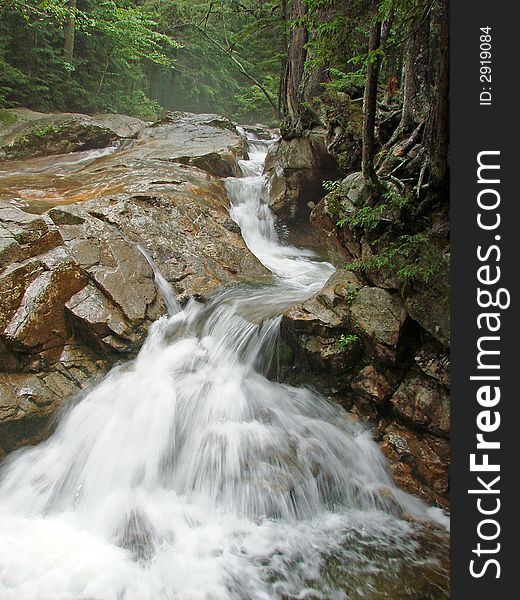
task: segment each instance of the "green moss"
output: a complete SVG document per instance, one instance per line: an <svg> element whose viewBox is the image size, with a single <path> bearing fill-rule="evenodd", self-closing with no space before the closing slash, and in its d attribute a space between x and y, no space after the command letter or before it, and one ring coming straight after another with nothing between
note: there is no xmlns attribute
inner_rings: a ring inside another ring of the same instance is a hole
<svg viewBox="0 0 520 600"><path fill-rule="evenodd" d="M15 115L4 109L0 109L0 123L6 126L9 126L17 122L17 118Z"/></svg>

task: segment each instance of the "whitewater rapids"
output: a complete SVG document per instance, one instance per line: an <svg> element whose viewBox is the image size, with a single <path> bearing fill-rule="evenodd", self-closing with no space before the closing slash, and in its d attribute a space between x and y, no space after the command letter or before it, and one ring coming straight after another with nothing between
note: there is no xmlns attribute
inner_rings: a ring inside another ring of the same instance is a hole
<svg viewBox="0 0 520 600"><path fill-rule="evenodd" d="M280 243L268 204L267 180L261 173L270 141L249 140L249 160L240 161L244 177L226 180L231 213L252 253L274 274L270 285L246 285L225 291L206 306L191 300L183 310L158 272L155 278L168 304L169 314L155 323L135 362L115 368L66 412L52 437L37 447L16 452L3 465L0 487L0 599L5 600L269 600L275 598L344 598L346 593L320 580L324 557L341 553L348 572L357 573L382 567L371 562L370 555L378 547L394 548L404 560L412 561L416 545L410 536L413 526L398 517L401 510L419 517L443 520L441 516L397 489L391 481L384 458L367 430L315 392L270 381L266 376L275 351L281 312L291 305L316 294L334 271L333 267L306 251Z"/></svg>

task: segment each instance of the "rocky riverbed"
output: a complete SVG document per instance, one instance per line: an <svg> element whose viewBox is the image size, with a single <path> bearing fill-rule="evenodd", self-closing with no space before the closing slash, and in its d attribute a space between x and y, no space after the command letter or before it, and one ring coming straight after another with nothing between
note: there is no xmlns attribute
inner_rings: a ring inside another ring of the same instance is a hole
<svg viewBox="0 0 520 600"><path fill-rule="evenodd" d="M234 221L230 218L223 178L239 173L238 159L245 157L246 144L233 123L214 115L171 114L153 125L125 116L48 115L15 109L16 122L0 131L0 365L0 453L45 439L63 408L114 364L136 355L152 322L167 310L155 283L153 269L137 245L146 250L183 304L191 297L204 302L222 286L267 279L271 275L246 246ZM370 244L336 228L338 204L322 194L320 183L309 187L309 181L334 178L345 163L356 167L356 136L350 130L342 146L339 132L323 125L306 138L283 141L271 150L266 167L271 180L272 209L289 224L309 223L319 246L330 255L338 269L320 293L287 311L283 317L278 366L273 376L284 381L312 384L359 418L370 422L399 485L430 502L446 507L449 494L449 331L446 307L430 301L423 289L403 296L398 285L376 273L360 276L344 270L345 264L370 250ZM363 192L359 177L345 182L350 197L340 209L349 211Z"/></svg>
<svg viewBox="0 0 520 600"><path fill-rule="evenodd" d="M0 311L0 450L3 454L46 437L55 417L92 379L105 373L116 362L136 355L151 324L167 309L154 281L153 270L138 245L148 252L183 303L191 296L203 301L223 285L266 278L270 274L248 250L228 212L228 202L222 178L238 171L237 160L245 155L245 144L232 123L211 115L175 114L151 126L128 117L93 118L82 115L40 116L22 111L24 119L0 134L0 147L5 162L0 163L0 295L2 299ZM70 139L83 142L65 145Z"/></svg>

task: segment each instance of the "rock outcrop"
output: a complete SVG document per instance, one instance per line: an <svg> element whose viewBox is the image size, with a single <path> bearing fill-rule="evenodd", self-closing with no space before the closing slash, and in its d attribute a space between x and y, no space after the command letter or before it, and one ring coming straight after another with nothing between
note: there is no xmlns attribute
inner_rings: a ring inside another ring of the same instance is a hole
<svg viewBox="0 0 520 600"><path fill-rule="evenodd" d="M88 384L119 360L133 356L140 347L151 323L167 311L154 282L154 271L139 246L145 250L171 285L181 304L191 296L203 301L222 286L241 281L261 280L270 274L247 248L228 212L228 201L222 181L216 175L236 172L236 160L244 151L243 142L230 123L214 116L174 115L161 124L143 130L136 141L114 153L78 165L70 162L72 155L55 158L58 175L35 176L43 159L14 163L21 173L13 179L5 162L10 202L0 201L0 440L0 455L24 444L36 442L46 436L56 414ZM15 189L51 188L58 180L70 195L19 195Z"/></svg>
<svg viewBox="0 0 520 600"><path fill-rule="evenodd" d="M411 317L399 292L368 285L351 272L339 269L329 280L323 290L310 299L286 311L283 317L278 376L284 380L313 386L355 414L372 424L375 436L389 460L394 476L400 486L430 502L446 507L449 494L449 356L447 348L431 337Z"/></svg>
<svg viewBox="0 0 520 600"><path fill-rule="evenodd" d="M326 192L323 186L323 182L337 179L341 174L360 167L362 114L361 108L346 95L340 92L328 92L323 100L317 98L312 108L307 111L308 122L298 124L289 130L282 127L282 138L277 146L272 148L266 163L266 173L271 181L270 206L274 213L286 221L308 221L309 214Z"/></svg>
<svg viewBox="0 0 520 600"><path fill-rule="evenodd" d="M6 112L14 123L0 131L0 161L46 156L107 147L123 140L133 139L147 127L146 123L134 117L114 114L103 114L92 116L76 113L45 114L21 109L11 109Z"/></svg>
<svg viewBox="0 0 520 600"><path fill-rule="evenodd" d="M283 126L280 145L272 149L265 168L271 182L270 203L274 212L290 224L312 231L320 252L325 251L338 270L319 294L287 311L283 316L278 375L282 380L310 384L371 424L400 486L430 501L446 507L449 496L449 355L450 335L449 312L449 203L440 190L430 190L424 183L424 152L421 126L409 133L400 130L400 107L378 105L375 165L379 186L368 185L360 171L362 115L361 106L345 94L328 90L307 103L297 116Z"/></svg>

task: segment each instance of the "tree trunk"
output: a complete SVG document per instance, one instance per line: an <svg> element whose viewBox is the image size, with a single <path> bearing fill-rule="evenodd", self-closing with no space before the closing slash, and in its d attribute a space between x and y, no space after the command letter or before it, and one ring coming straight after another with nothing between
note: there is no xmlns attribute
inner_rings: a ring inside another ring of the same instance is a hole
<svg viewBox="0 0 520 600"><path fill-rule="evenodd" d="M411 132L427 116L428 98L428 62L429 18L418 28L416 22L412 23L413 28L405 44L403 56L403 107L401 125L402 133Z"/></svg>
<svg viewBox="0 0 520 600"><path fill-rule="evenodd" d="M77 0L68 0L67 4L70 11L70 14L65 24L64 37L64 57L66 62L72 63L74 56L75 32L75 11L77 7Z"/></svg>
<svg viewBox="0 0 520 600"><path fill-rule="evenodd" d="M438 39L433 57L433 63L435 67L435 86L431 103L431 107L427 123L426 135L427 164L430 174L430 187L436 190L444 190L447 183L448 167L449 132L449 6L449 0L438 0L438 5L433 17L433 26L438 34Z"/></svg>
<svg viewBox="0 0 520 600"><path fill-rule="evenodd" d="M284 80L283 107L285 116L289 121L296 121L299 114L300 104L300 95L301 85L304 74L306 58L307 54L305 46L308 40L308 34L307 29L303 26L293 27L288 37L287 60L285 68ZM284 4L286 25L290 26L291 21L304 17L306 12L306 7L303 0L287 0Z"/></svg>
<svg viewBox="0 0 520 600"><path fill-rule="evenodd" d="M377 105L377 92L378 78L381 60L379 54L376 59L370 60L367 71L363 107L363 128L362 151L362 170L365 180L374 191L378 188L378 181L374 166L375 140L375 125ZM381 23L378 19L370 26L369 53L374 52L380 48L381 36Z"/></svg>

